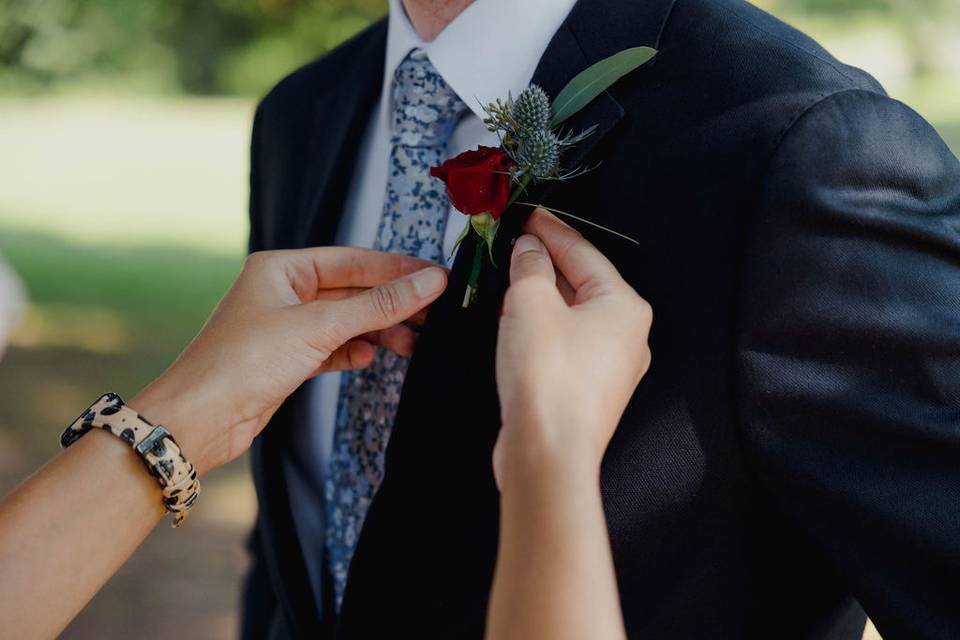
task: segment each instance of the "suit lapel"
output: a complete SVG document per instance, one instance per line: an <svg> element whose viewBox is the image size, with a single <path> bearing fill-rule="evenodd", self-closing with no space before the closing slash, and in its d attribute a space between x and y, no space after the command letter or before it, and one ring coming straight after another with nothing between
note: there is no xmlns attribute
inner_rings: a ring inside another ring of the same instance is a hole
<svg viewBox="0 0 960 640"><path fill-rule="evenodd" d="M335 90L327 91L318 96L308 145L307 160L308 176L304 182L298 238L308 245L328 245L334 242L337 228L342 217L343 207L367 124L382 90L387 29L385 19L376 31L372 34L352 68L343 70L342 84L333 83Z"/></svg>
<svg viewBox="0 0 960 640"><path fill-rule="evenodd" d="M626 3L619 0L580 0L558 30L541 59L532 80L553 97L577 74L591 65L624 49L639 46L659 47L663 29L676 0L654 0ZM626 114L610 91L606 91L563 124L566 131L578 131L596 125L598 130L563 156L563 164L565 169L591 163L590 155ZM544 202L559 183L547 182L532 189L527 200L533 202ZM641 74L656 63L655 58L633 73ZM514 217L526 220L530 211L526 206L526 212ZM610 29L611 25L623 25L623 29Z"/></svg>

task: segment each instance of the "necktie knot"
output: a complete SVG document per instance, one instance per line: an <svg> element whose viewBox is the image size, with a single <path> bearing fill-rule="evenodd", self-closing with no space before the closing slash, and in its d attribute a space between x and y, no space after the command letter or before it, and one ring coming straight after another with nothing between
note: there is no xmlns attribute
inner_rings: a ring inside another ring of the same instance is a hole
<svg viewBox="0 0 960 640"><path fill-rule="evenodd" d="M466 108L464 103L443 79L422 50L414 49L397 68L395 75L392 128L392 144L401 146L414 147L446 146L454 128Z"/></svg>

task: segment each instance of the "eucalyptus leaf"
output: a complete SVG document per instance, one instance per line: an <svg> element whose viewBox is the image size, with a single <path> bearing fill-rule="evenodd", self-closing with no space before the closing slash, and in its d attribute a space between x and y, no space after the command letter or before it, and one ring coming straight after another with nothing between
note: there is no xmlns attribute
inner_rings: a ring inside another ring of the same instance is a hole
<svg viewBox="0 0 960 640"><path fill-rule="evenodd" d="M619 52L592 65L573 78L558 94L552 105L552 119L549 127L555 128L589 103L620 78L651 60L658 52L650 47L634 47Z"/></svg>

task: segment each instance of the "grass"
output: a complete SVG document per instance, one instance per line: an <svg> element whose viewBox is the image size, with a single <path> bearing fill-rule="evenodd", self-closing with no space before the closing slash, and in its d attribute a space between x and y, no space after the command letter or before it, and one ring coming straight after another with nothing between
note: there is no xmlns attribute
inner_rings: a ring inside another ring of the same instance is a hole
<svg viewBox="0 0 960 640"><path fill-rule="evenodd" d="M109 388L130 396L167 366L201 325L238 272L243 257L206 252L182 246L91 245L72 242L53 234L12 230L0 231L0 251L23 278L32 304L26 321L13 339L13 347L0 366L0 427L22 425L31 432L41 431L29 416L31 409L15 398L42 396L36 385L56 386L79 403ZM59 414L59 423L72 417Z"/></svg>
<svg viewBox="0 0 960 640"><path fill-rule="evenodd" d="M178 245L233 254L243 252L247 230L246 224L249 129L253 108L252 99L142 99L90 97L0 100L0 226L60 234L74 241L101 244L108 240L136 245L151 244Z"/></svg>
<svg viewBox="0 0 960 640"><path fill-rule="evenodd" d="M0 236L0 252L23 274L32 302L38 305L66 305L82 309L100 309L122 315L142 337L153 336L151 348L159 348L182 342L198 326L238 273L243 254L221 254L180 245L133 245L125 242L94 244L72 242L59 235L6 228Z"/></svg>

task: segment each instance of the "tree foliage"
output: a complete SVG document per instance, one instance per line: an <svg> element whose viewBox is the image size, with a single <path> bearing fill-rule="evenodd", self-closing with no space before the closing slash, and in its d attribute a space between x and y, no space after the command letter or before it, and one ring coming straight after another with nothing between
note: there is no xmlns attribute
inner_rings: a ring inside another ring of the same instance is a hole
<svg viewBox="0 0 960 640"><path fill-rule="evenodd" d="M54 85L70 85L122 78L136 90L184 92L199 94L232 93L261 93L288 70L321 54L385 14L384 0L0 0L0 92L42 90Z"/></svg>
<svg viewBox="0 0 960 640"><path fill-rule="evenodd" d="M382 16L386 10L386 0L0 0L0 94L106 84L131 91L206 94L260 94L293 68L320 55ZM828 15L842 19L854 14L872 13L900 27L920 60L928 43L926 24L960 19L960 0L754 0L779 15Z"/></svg>

